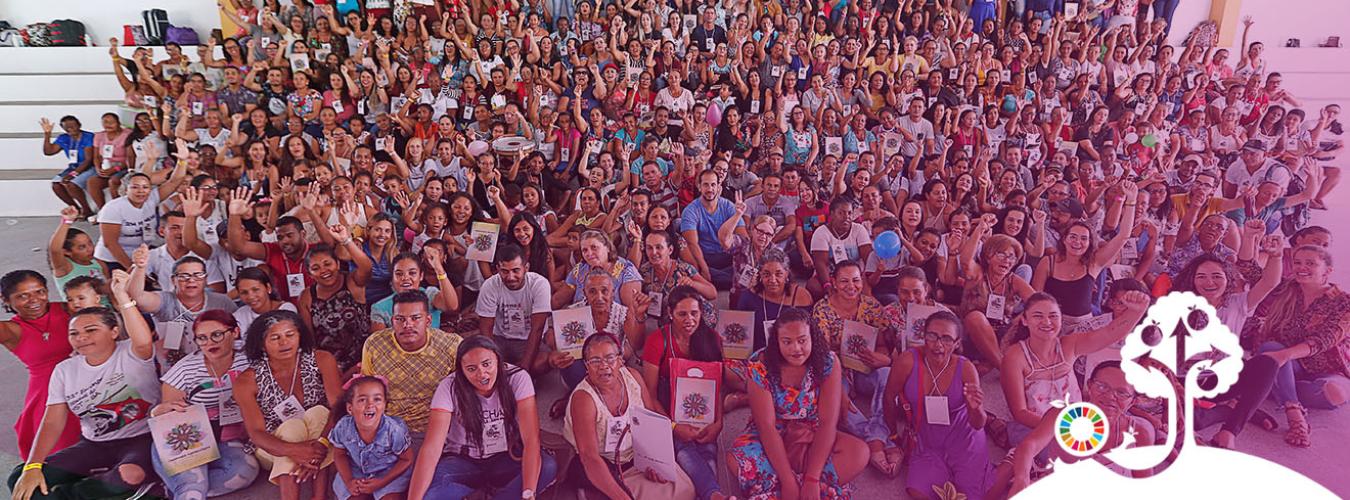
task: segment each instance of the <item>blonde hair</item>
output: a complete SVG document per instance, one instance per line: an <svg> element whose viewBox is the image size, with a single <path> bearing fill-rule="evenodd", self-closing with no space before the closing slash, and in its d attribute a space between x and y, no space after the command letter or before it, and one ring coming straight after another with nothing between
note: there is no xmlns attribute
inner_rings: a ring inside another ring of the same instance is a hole
<svg viewBox="0 0 1350 500"><path fill-rule="evenodd" d="M1260 325L1259 338L1265 339L1276 330L1286 328L1287 324L1299 313L1295 309L1295 304L1302 292L1295 282L1289 280L1282 286L1277 288L1277 292L1266 299L1271 301L1271 306L1267 312L1267 316ZM1329 267L1333 265L1333 257L1327 249L1314 245L1304 245L1296 248L1292 254L1296 255L1300 252L1312 252Z"/></svg>

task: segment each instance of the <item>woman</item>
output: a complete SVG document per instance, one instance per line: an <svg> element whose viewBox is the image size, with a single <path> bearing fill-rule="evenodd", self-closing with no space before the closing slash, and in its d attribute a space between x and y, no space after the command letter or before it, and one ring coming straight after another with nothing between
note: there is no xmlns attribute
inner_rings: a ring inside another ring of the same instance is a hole
<svg viewBox="0 0 1350 500"><path fill-rule="evenodd" d="M624 358L629 359L633 354L641 336L644 323L652 299L643 293L638 295L638 307L629 308L613 300L612 278L602 270L594 269L587 275L583 286L584 302L577 306L589 309L596 332L609 334L620 340ZM555 336L549 335L544 339L552 351L549 356L538 358L535 371L554 369L559 370L565 384L570 389L576 387L585 376L584 368L576 363L570 354L557 350ZM549 415L555 419L561 417L566 399L558 399L550 409Z"/></svg>
<svg viewBox="0 0 1350 500"><path fill-rule="evenodd" d="M1054 296L1064 307L1065 321L1069 327L1086 320L1092 315L1093 290L1102 269L1116 262L1128 238L1132 235L1140 196L1137 185L1129 181L1124 181L1122 197L1112 200L1121 212L1121 217L1114 236L1099 247L1096 232L1086 222L1080 221L1071 222L1058 242L1056 255L1039 261L1032 279L1032 287Z"/></svg>
<svg viewBox="0 0 1350 500"><path fill-rule="evenodd" d="M371 269L371 261L349 235L345 226L335 225L330 229L355 265L355 270L350 274L344 271L335 249L324 245L312 247L306 257L306 266L314 283L300 294L298 307L306 326L321 333L316 341L319 346L336 358L341 369L345 371L359 363L365 338L371 333L365 288Z"/></svg>
<svg viewBox="0 0 1350 500"><path fill-rule="evenodd" d="M95 257L110 268L128 269L132 264L130 254L134 249L143 244L153 243L157 218L157 209L162 199L175 192L186 177L188 162L180 160L169 179L158 187L154 187L149 176L139 172L128 175L125 182L127 186L126 195L113 200L100 209L98 219L100 237L95 248ZM181 157L191 154L195 159L195 153L179 153ZM187 151L185 145L178 151Z"/></svg>
<svg viewBox="0 0 1350 500"><path fill-rule="evenodd" d="M117 341L122 331L117 314L106 308L87 308L75 313L68 325L68 342L77 348L74 356L60 362L52 372L42 423L32 446L26 463L16 467L9 480L15 498L44 498L57 489L74 498L99 498L124 495L135 491L151 477L149 410L160 398L152 333L129 294L130 275L120 270L114 272L110 285L114 301L118 306L128 339ZM81 438L79 442L56 453L52 452L72 413L81 424Z"/></svg>
<svg viewBox="0 0 1350 500"><path fill-rule="evenodd" d="M1124 314L1114 315L1112 321L1101 329L1061 337L1063 326L1059 304L1053 296L1038 291L1026 300L1026 309L1017 321L1018 330L1013 337L1019 341L1005 350L1000 371L1001 384L1013 420L1008 429L1008 444L1016 445L1031 432L1054 401L1062 399L1066 394L1074 401L1081 401L1081 392L1072 368L1073 360L1100 350L1124 338L1143 317L1150 303L1150 296L1133 289L1120 297L1121 305L1125 307Z"/></svg>
<svg viewBox="0 0 1350 500"><path fill-rule="evenodd" d="M432 397L430 419L412 477L408 498L460 499L468 496L480 487L496 487L499 497L534 498L536 493L551 484L557 468L552 456L541 452L539 426L534 385L528 372L503 361L501 350L489 336L472 336L459 345L455 364L460 370L441 381Z"/></svg>
<svg viewBox="0 0 1350 500"><path fill-rule="evenodd" d="M867 447L859 438L837 431L843 394L839 360L826 346L824 336L805 312L791 308L783 313L769 330L768 347L755 353L741 371L749 381L749 399L754 424L749 433L737 437L726 457L729 472L739 479L742 492L748 496L778 495L784 498L842 498L847 495L843 487L861 473L867 461Z"/></svg>
<svg viewBox="0 0 1350 500"><path fill-rule="evenodd" d="M5 274L0 280L0 291L6 310L15 314L9 320L0 322L0 342L24 364L28 371L28 385L24 400L24 408L14 425L21 458L27 460L31 447L38 434L48 395L49 382L56 365L69 357L73 348L60 329L70 323L70 317L64 303L49 303L46 277L34 271L16 270ZM68 419L48 452L59 451L77 442L80 436L80 427L77 419Z"/></svg>
<svg viewBox="0 0 1350 500"><path fill-rule="evenodd" d="M927 318L923 325L922 344L897 356L891 370L886 392L886 416L899 429L902 406L908 416L909 431L903 441L909 445L909 469L906 484L908 496L925 499L930 492L942 489L944 485L954 485L957 491L972 499L983 499L992 479L984 428L988 418L983 406L983 398L978 371L970 360L954 352L959 345L962 332L960 319L949 311L938 311ZM926 408L939 399L943 402L935 419Z"/></svg>
<svg viewBox="0 0 1350 500"><path fill-rule="evenodd" d="M152 448L152 458L155 470L165 482L165 487L173 497L201 499L225 495L252 485L258 471L258 460L245 450L247 435L242 425L243 417L230 389L233 381L250 366L247 359L234 345L239 335L239 325L231 314L222 310L209 310L198 316L192 327L193 337L199 351L180 360L161 377L162 402L149 412L154 417L177 411L185 411L194 404L204 406L212 425L212 431L217 441L220 457L210 463L171 474L167 472L157 449Z"/></svg>
<svg viewBox="0 0 1350 500"><path fill-rule="evenodd" d="M606 233L595 230L586 230L579 238L580 252L583 260L569 272L563 285L558 287L552 298L553 308L559 308L583 299L582 280L589 275L592 269L599 269L609 274L613 280L613 296L619 299L621 303L630 308L636 305L636 297L641 290L642 278L637 268L628 260L616 254L613 244Z"/></svg>
<svg viewBox="0 0 1350 500"><path fill-rule="evenodd" d="M519 212L512 216L510 223L506 226L505 243L516 245L524 251L524 260L528 265L530 270L548 278L552 283L559 274L552 254L548 248L547 239L537 219L529 213ZM532 188L528 185L524 192L529 193Z"/></svg>
<svg viewBox="0 0 1350 500"><path fill-rule="evenodd" d="M965 284L959 304L964 329L968 332L964 345L967 353L978 354L987 365L998 366L1002 364L1002 340L1012 325L1015 312L1020 310L1022 302L1035 291L1023 278L1012 273L1022 257L1022 245L1007 235L993 235L984 240L978 265L974 258L974 244L965 245L970 251L962 251L962 266L965 270ZM968 242L980 240L991 228L982 220Z"/></svg>
<svg viewBox="0 0 1350 500"><path fill-rule="evenodd" d="M1278 285L1259 306L1242 330L1242 337L1259 346L1258 351L1274 358L1279 365L1272 393L1285 411L1289 426L1284 440L1293 447L1311 446L1310 429L1307 422L1305 405L1323 409L1334 409L1344 404L1350 397L1350 380L1346 376L1350 360L1340 348L1346 335L1347 319L1350 315L1350 297L1329 280L1333 264L1331 255L1325 248L1305 244L1294 251L1292 260L1293 278Z"/></svg>
<svg viewBox="0 0 1350 500"><path fill-rule="evenodd" d="M754 350L762 349L766 344L766 337L768 329L786 309L799 309L805 311L813 304L812 297L805 287L791 281L788 256L781 250L768 247L760 258L756 284L740 296L735 305L734 310L755 311L754 330Z"/></svg>
<svg viewBox="0 0 1350 500"><path fill-rule="evenodd" d="M88 192L97 207L104 207L106 198L103 190L110 187L115 199L121 184L120 180L126 173L128 162L127 138L131 131L122 127L119 117L116 113L105 113L101 119L103 130L94 134L94 141L91 149L92 167L97 174L89 179Z"/></svg>
<svg viewBox="0 0 1350 500"><path fill-rule="evenodd" d="M392 275L393 258L399 253L398 241L394 236L396 226L395 220L386 214L381 213L376 215L371 219L365 240L361 245L363 251L372 263L371 274L366 286L366 299L372 303L377 302L393 294L390 282Z"/></svg>
<svg viewBox="0 0 1350 500"><path fill-rule="evenodd" d="M702 277L692 264L675 258L682 246L682 239L674 237L667 231L650 231L645 238L646 258L639 268L643 292L650 297L653 307L648 308L648 314L657 318L665 317L664 298L668 297L677 286L690 286L704 299L703 305L704 319L715 325L716 311L711 302L717 298L717 291L712 284Z"/></svg>
<svg viewBox="0 0 1350 500"><path fill-rule="evenodd" d="M659 329L647 335L642 355L642 380L646 393L654 394L670 418L674 419L677 405L673 403L672 364L676 358L683 360L720 363L722 359L720 338L703 319L703 300L698 291L687 285L674 288L667 301L670 313ZM711 375L719 390L712 402L714 419L712 423L702 427L678 423L673 429L676 459L684 473L690 474L700 499L722 500L729 497L721 491L714 466L717 460L717 441L723 425L722 415L727 408L715 408L725 390L722 374L720 370Z"/></svg>
<svg viewBox="0 0 1350 500"><path fill-rule="evenodd" d="M444 313L457 311L459 306L458 297L444 270L441 245L428 245L421 256L410 252L400 253L393 258L393 274L391 280L391 286L394 294L415 290L424 293L429 300L430 327L437 328L442 324L441 318ZM394 299L392 295L372 304L370 308L370 323L372 332L378 332L395 325L393 318ZM423 264L431 276L430 280L424 280Z"/></svg>
<svg viewBox="0 0 1350 500"><path fill-rule="evenodd" d="M772 216L765 214L754 218L749 229L751 233L748 239L735 233L736 224L743 220L745 203L738 203L737 215L724 223L719 229L718 235L726 249L732 254L732 286L730 303L737 303L739 297L755 286L764 254L772 245L774 236L778 233L778 226Z"/></svg>
<svg viewBox="0 0 1350 500"><path fill-rule="evenodd" d="M660 405L643 385L637 371L624 365L618 339L606 333L597 333L588 338L582 348L586 377L569 396L563 430L565 439L575 447L582 472L592 488L610 498L667 498L675 500L691 500L695 498L695 490L690 478L681 469L675 469L676 478L661 478L653 471L623 466L633 461L634 455L633 437L630 421L639 410L661 411Z"/></svg>
<svg viewBox="0 0 1350 500"><path fill-rule="evenodd" d="M299 498L299 484L313 480L318 485L330 484L332 452L319 438L328 435L338 417L330 408L336 408L341 394L337 361L330 353L315 349L316 342L308 327L295 312L278 310L261 315L246 331L244 351L249 361L249 368L234 381L233 394L242 414L250 442L247 448L254 451L262 467L270 470L269 481L279 486L281 499L292 500Z"/></svg>
<svg viewBox="0 0 1350 500"><path fill-rule="evenodd" d="M269 273L260 267L250 267L240 271L235 284L239 299L244 305L234 311L233 316L240 330L246 331L255 319L261 315L277 309L297 312L295 305L289 302L281 300L274 294L273 287ZM243 338L237 338L241 347Z"/></svg>

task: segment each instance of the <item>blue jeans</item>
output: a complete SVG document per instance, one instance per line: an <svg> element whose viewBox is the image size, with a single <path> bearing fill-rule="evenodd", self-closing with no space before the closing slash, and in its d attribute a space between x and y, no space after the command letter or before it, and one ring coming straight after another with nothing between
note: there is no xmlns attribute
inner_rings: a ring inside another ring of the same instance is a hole
<svg viewBox="0 0 1350 500"><path fill-rule="evenodd" d="M732 256L726 252L713 254L705 252L703 255L711 276L712 283L719 289L730 289L733 283L732 268Z"/></svg>
<svg viewBox="0 0 1350 500"><path fill-rule="evenodd" d="M457 455L443 455L437 466L425 498L444 499L463 499L479 489L490 488L496 489L495 500L520 499L523 489L522 463L511 458L509 453L499 453L485 459L472 459ZM536 493L551 484L557 472L556 462L551 455L541 452L541 463Z"/></svg>
<svg viewBox="0 0 1350 500"><path fill-rule="evenodd" d="M219 445L220 458L207 464L190 469L171 476L166 471L156 449L152 446L152 461L155 472L163 479L166 488L174 499L198 500L225 495L246 488L253 483L259 471L259 464L253 454L245 453L242 442L230 441Z"/></svg>
<svg viewBox="0 0 1350 500"><path fill-rule="evenodd" d="M866 441L885 441L891 433L885 422L883 408L885 386L889 377L890 367L882 367L867 374L850 370L852 380L845 387L846 393L861 396L854 399L854 405L844 417L844 427L850 433ZM870 418L861 411L860 401L870 409Z"/></svg>
<svg viewBox="0 0 1350 500"><path fill-rule="evenodd" d="M1345 380L1343 376L1333 375L1313 377L1304 370L1298 360L1291 360L1278 368L1275 373L1275 381L1271 394L1279 404L1283 405L1291 402L1300 403L1308 407L1318 409L1333 409L1345 403L1334 404L1328 400L1325 391L1326 385L1337 379ZM1267 341L1259 347L1258 354L1286 349L1284 345L1274 341Z"/></svg>
<svg viewBox="0 0 1350 500"><path fill-rule="evenodd" d="M698 500L709 500L714 492L721 492L716 469L717 457L717 443L698 443L687 441L682 441L677 439L674 443L676 454L676 460L679 465L692 481L696 490L696 496Z"/></svg>

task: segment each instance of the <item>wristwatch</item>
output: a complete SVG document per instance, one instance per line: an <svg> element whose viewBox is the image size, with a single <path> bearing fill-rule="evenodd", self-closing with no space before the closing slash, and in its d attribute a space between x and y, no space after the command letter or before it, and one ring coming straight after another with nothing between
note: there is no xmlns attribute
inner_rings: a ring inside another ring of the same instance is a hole
<svg viewBox="0 0 1350 500"><path fill-rule="evenodd" d="M522 500L531 500L535 498L535 494L534 490L530 489L526 489L522 491Z"/></svg>

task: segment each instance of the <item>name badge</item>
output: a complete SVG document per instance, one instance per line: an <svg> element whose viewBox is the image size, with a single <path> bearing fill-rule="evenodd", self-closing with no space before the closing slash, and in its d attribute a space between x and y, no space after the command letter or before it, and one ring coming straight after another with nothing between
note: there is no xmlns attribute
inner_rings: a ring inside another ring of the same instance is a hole
<svg viewBox="0 0 1350 500"><path fill-rule="evenodd" d="M304 290L305 286L304 274L300 273L295 273L293 274L287 274L286 279L288 290L288 295L291 297L299 297Z"/></svg>
<svg viewBox="0 0 1350 500"><path fill-rule="evenodd" d="M366 114L366 105L364 99L356 102L357 109L357 113L362 115Z"/></svg>
<svg viewBox="0 0 1350 500"><path fill-rule="evenodd" d="M664 294L660 292L652 292L648 294L652 301L648 311L648 316L661 317L664 303Z"/></svg>
<svg viewBox="0 0 1350 500"><path fill-rule="evenodd" d="M192 108L192 113L195 115L202 115L204 111L204 104L201 102L194 102L191 104Z"/></svg>
<svg viewBox="0 0 1350 500"><path fill-rule="evenodd" d="M181 350L185 328L185 324L180 322L165 322L157 324L160 330L164 348L170 350Z"/></svg>
<svg viewBox="0 0 1350 500"><path fill-rule="evenodd" d="M798 79L801 80L805 80L807 77L808 72L808 68L806 67L801 67L798 71Z"/></svg>
<svg viewBox="0 0 1350 500"><path fill-rule="evenodd" d="M607 417L605 435L605 445L601 452L611 452L620 446L620 440L628 424L621 417ZM625 438L631 440L631 436Z"/></svg>
<svg viewBox="0 0 1350 500"><path fill-rule="evenodd" d="M1138 246L1139 238L1135 237L1136 238L1128 238L1122 248L1122 257L1128 261L1132 261L1138 258Z"/></svg>
<svg viewBox="0 0 1350 500"><path fill-rule="evenodd" d="M744 288L752 288L756 282L758 269L752 266L744 266L738 276L738 284Z"/></svg>
<svg viewBox="0 0 1350 500"><path fill-rule="evenodd" d="M483 446L482 453L484 457L508 451L506 436L506 431L503 419L499 418L484 424L482 439Z"/></svg>
<svg viewBox="0 0 1350 500"><path fill-rule="evenodd" d="M925 396L924 400L926 419L927 424L940 425L950 425L950 421L949 402L947 396ZM935 386L937 382L935 378L934 382Z"/></svg>
<svg viewBox="0 0 1350 500"><path fill-rule="evenodd" d="M290 395L284 400L273 407L273 411L283 422L295 419L302 419L305 412L305 409L294 395Z"/></svg>
<svg viewBox="0 0 1350 500"><path fill-rule="evenodd" d="M142 101L143 105L147 108L153 108L157 105L157 101L155 97L147 95L142 97Z"/></svg>
<svg viewBox="0 0 1350 500"><path fill-rule="evenodd" d="M112 156L114 151L114 146L111 144L106 144L101 147L101 154L105 159Z"/></svg>
<svg viewBox="0 0 1350 500"><path fill-rule="evenodd" d="M232 396L232 373L228 372L222 376L219 386L222 390L219 394L218 399L218 404L219 412L218 419L221 425L227 425L239 423L243 421L241 410L235 402Z"/></svg>
<svg viewBox="0 0 1350 500"><path fill-rule="evenodd" d="M1005 297L1001 295L990 293L988 297L988 301L985 313L987 319L993 321L1000 321L1004 320Z"/></svg>
<svg viewBox="0 0 1350 500"><path fill-rule="evenodd" d="M837 264L838 263L843 261L848 260L848 256L847 249L842 245L836 245L831 246L831 254L833 262Z"/></svg>
<svg viewBox="0 0 1350 500"><path fill-rule="evenodd" d="M345 108L344 107L341 101L334 101L333 104L333 108L336 113L343 113Z"/></svg>
<svg viewBox="0 0 1350 500"><path fill-rule="evenodd" d="M714 38L710 35L705 38L705 50L710 51L714 49Z"/></svg>

